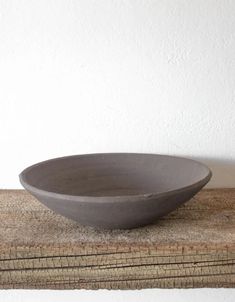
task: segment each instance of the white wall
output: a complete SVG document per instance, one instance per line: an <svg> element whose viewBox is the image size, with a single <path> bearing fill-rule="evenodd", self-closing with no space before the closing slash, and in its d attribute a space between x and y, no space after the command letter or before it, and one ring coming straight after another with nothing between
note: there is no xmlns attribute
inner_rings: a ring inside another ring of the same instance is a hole
<svg viewBox="0 0 235 302"><path fill-rule="evenodd" d="M165 290L157 289L145 289L147 290L125 291L103 290L95 291L79 290L69 291L27 290L16 290L4 291L0 294L1 302L42 302L40 301L49 302L62 302L66 301L73 302L139 302L185 302L234 302L235 296L235 289L216 289L212 290L204 289L185 290L177 289L170 290L166 289Z"/></svg>
<svg viewBox="0 0 235 302"><path fill-rule="evenodd" d="M213 169L214 177L210 186L235 186L235 1L221 0L98 0L0 0L0 181L0 188L19 188L18 173L27 166L36 162L54 157L72 154L96 152L146 152L170 154L192 157L204 161Z"/></svg>
<svg viewBox="0 0 235 302"><path fill-rule="evenodd" d="M18 173L27 166L39 161L58 156L82 153L119 151L164 153L191 157L207 162L214 172L214 177L210 186L235 186L235 8L235 1L188 0L93 0L0 0L0 170L1 188L19 188Z"/></svg>

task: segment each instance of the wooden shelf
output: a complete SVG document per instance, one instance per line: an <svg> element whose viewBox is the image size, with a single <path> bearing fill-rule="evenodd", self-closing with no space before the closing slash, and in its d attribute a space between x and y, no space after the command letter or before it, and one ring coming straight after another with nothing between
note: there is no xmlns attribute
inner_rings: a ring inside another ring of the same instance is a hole
<svg viewBox="0 0 235 302"><path fill-rule="evenodd" d="M81 226L74 222L53 213L42 205L26 192L22 190L0 190L0 288L31 288L64 289L82 288L91 289L105 288L110 289L135 289L156 287L161 288L223 287L235 287L235 189L215 189L213 190L203 190L190 201L169 215L150 226L131 230L117 230L113 231L99 230Z"/></svg>

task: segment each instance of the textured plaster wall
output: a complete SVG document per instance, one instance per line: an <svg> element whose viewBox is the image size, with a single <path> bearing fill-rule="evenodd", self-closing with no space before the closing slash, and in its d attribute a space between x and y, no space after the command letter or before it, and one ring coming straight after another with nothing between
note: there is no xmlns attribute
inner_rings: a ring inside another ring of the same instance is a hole
<svg viewBox="0 0 235 302"><path fill-rule="evenodd" d="M192 157L207 162L214 172L214 178L210 186L235 186L235 1L188 0L101 0L97 1L85 0L14 0L0 0L0 186L7 188L19 187L17 175L24 167L47 158L78 153L122 151L131 152L148 152L169 154Z"/></svg>

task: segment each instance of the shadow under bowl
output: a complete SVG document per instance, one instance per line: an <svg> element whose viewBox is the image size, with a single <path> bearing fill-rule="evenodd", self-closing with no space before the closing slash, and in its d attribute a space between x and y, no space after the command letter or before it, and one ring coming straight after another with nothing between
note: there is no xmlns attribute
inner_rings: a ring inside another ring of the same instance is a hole
<svg viewBox="0 0 235 302"><path fill-rule="evenodd" d="M152 223L158 218L167 214L194 196L210 179L212 174L208 167L196 161L184 158L154 154L122 153L105 153L101 154L93 154L69 156L48 160L26 168L19 176L23 187L50 209L81 224L100 228L115 229L124 229L142 226Z"/></svg>

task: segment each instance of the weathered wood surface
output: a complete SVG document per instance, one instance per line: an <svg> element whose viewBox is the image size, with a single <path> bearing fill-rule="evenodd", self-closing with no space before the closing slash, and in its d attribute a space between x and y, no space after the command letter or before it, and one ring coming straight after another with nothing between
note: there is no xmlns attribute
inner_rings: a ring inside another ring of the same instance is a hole
<svg viewBox="0 0 235 302"><path fill-rule="evenodd" d="M135 289L155 287L166 288L217 287L235 287L235 189L216 189L202 191L189 202L174 212L150 226L132 230L116 231L98 230L81 226L74 222L55 214L46 208L23 190L0 190L0 288L39 288L62 289L84 288L91 289L105 288L110 289Z"/></svg>

